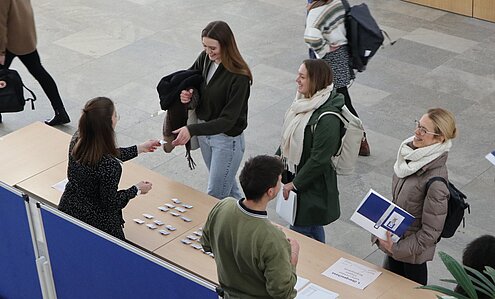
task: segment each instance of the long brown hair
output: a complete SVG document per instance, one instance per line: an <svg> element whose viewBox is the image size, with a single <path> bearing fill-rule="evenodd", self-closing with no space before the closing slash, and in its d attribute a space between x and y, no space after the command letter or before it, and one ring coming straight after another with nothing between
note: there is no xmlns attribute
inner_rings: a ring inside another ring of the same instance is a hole
<svg viewBox="0 0 495 299"><path fill-rule="evenodd" d="M333 83L333 72L330 66L325 60L321 59L307 59L302 62L306 68L309 81L309 88L308 93L311 98L316 92L325 88Z"/></svg>
<svg viewBox="0 0 495 299"><path fill-rule="evenodd" d="M241 55L238 49L232 30L226 22L222 21L212 21L202 30L201 37L207 37L215 40L219 42L221 51L221 61L224 67L230 72L247 76L252 84L253 78L249 67Z"/></svg>
<svg viewBox="0 0 495 299"><path fill-rule="evenodd" d="M73 157L80 163L84 165L95 166L102 158L106 154L116 157L118 153L116 146L115 133L112 124L112 117L115 110L114 103L109 98L103 97L97 97L88 101L85 106L80 117L78 129L79 137L72 151Z"/></svg>

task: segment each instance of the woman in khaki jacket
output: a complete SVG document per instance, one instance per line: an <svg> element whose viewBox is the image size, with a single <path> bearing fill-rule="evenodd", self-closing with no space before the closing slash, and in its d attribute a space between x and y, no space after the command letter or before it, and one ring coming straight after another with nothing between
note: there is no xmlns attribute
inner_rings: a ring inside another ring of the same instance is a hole
<svg viewBox="0 0 495 299"><path fill-rule="evenodd" d="M386 254L384 268L424 285L427 283L427 261L431 261L434 256L436 244L441 234L446 217L449 194L447 186L442 182L436 181L431 184L430 188L426 191L426 184L431 177L442 177L448 180L448 174L446 164L448 152L452 145L451 139L456 137L456 128L454 116L449 111L439 108L434 108L427 111L416 124L415 135L401 142L394 168L394 173L392 186L393 202L413 215L416 219L404 235L397 243L393 243L389 234L387 240L373 239Z"/></svg>
<svg viewBox="0 0 495 299"><path fill-rule="evenodd" d="M41 63L39 55L36 48L36 33L32 6L30 0L0 0L0 64L9 69L12 60L17 56L28 70L39 83L49 99L56 115L51 119L44 122L50 126L69 123L70 119L65 109L56 84L52 77L44 68Z"/></svg>

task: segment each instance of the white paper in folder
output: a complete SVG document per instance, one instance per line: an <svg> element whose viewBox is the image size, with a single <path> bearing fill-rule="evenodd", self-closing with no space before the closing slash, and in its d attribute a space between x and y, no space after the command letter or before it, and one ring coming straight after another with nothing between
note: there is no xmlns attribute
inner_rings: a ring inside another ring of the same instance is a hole
<svg viewBox="0 0 495 299"><path fill-rule="evenodd" d="M335 299L339 297L339 294L336 293L323 288L315 284L311 283L297 293L296 299Z"/></svg>
<svg viewBox="0 0 495 299"><path fill-rule="evenodd" d="M284 199L283 194L283 188L280 188L277 198L276 211L279 216L286 221L291 225L294 225L297 209L297 194L291 190L289 193L288 200Z"/></svg>

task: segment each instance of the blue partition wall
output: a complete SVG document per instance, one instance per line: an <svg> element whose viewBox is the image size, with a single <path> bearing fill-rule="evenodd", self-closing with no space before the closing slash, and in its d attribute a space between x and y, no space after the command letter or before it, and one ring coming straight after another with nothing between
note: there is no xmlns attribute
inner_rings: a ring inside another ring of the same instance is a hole
<svg viewBox="0 0 495 299"><path fill-rule="evenodd" d="M36 257L34 252L25 201L22 195L6 185L0 184L0 299L20 298L33 299L42 298L42 294L36 267Z"/></svg>
<svg viewBox="0 0 495 299"><path fill-rule="evenodd" d="M149 259L144 256L111 241L77 224L67 220L67 216L59 212L43 206L41 212L50 259L58 299L117 298L192 298L205 299L218 297L213 290L195 282Z"/></svg>

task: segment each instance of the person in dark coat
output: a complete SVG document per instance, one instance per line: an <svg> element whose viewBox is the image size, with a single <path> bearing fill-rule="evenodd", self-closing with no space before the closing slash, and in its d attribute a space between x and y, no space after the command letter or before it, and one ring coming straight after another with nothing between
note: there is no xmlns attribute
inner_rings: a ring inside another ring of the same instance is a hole
<svg viewBox="0 0 495 299"><path fill-rule="evenodd" d="M105 97L97 97L87 102L82 112L79 123L79 128L72 138L69 149L69 158L67 175L68 181L58 207L62 211L117 238L125 240L123 229L124 220L122 214L122 210L130 200L140 194L145 194L153 188L150 182L142 181L124 190L118 190L118 186L122 172L122 162L136 157L139 153L152 152L161 144L158 140L150 140L141 144L125 148L117 148L114 129L118 119L113 102Z"/></svg>
<svg viewBox="0 0 495 299"><path fill-rule="evenodd" d="M70 118L65 109L56 84L54 80L41 64L40 58L36 46L37 41L33 10L31 4L30 0L2 0L0 3L0 65L9 68L14 58L18 57L28 70L39 83L49 99L52 106L55 112L55 116L51 119L46 120L45 123L51 126L65 124L70 122Z"/></svg>
<svg viewBox="0 0 495 299"><path fill-rule="evenodd" d="M320 59L310 59L304 61L299 69L296 81L298 86L295 100L286 113L282 130L281 144L278 153L284 162L286 170L283 180L284 184L283 190L285 199L291 190L297 192L297 210L295 222L291 229L325 243L325 234L323 226L328 224L338 219L340 215L339 192L338 192L336 171L331 162L331 157L337 153L341 142L341 121L337 116L327 115L320 118L321 114L325 112L340 112L344 104L344 96L334 91L332 70L326 62Z"/></svg>

